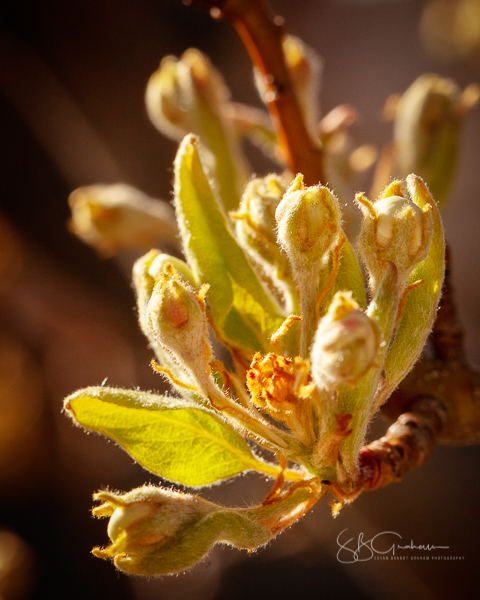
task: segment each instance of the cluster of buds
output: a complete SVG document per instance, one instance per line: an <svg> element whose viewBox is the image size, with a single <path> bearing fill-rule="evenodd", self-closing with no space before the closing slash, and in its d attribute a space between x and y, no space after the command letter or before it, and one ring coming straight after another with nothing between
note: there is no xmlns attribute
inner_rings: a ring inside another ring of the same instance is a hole
<svg viewBox="0 0 480 600"><path fill-rule="evenodd" d="M247 135L282 162L287 145L276 134L265 112L232 103L222 77L199 51L189 50L180 58L166 57L147 85L146 102L150 118L160 131L181 142L174 165L174 203L177 224L171 223L171 209L144 198L127 186L83 188L72 195L73 228L81 238L107 252L157 243L157 234L180 240L186 261L153 249L137 260L133 268L139 323L155 354L154 369L170 381L177 397L111 388L86 388L66 398L66 411L78 424L113 438L150 471L181 485L205 486L252 469L276 480L262 504L246 508L223 508L194 495L146 486L125 494L98 493L95 498L103 502L94 514L109 517L110 546L93 551L98 557L111 558L123 571L150 575L180 572L199 561L217 542L251 550L263 545L305 513L325 492L324 480L352 488L359 476L359 458L370 420L419 357L435 317L444 275L444 236L438 209L424 181L403 171L414 154L407 144L426 151L427 159L416 158L434 187L439 180L429 166L436 140L425 139L424 120L439 107L439 135L445 142L441 156L447 156L456 132L451 116L460 106L457 91L433 79L424 79L398 106L396 136L398 177L393 181L391 169L375 202L358 193L356 199L363 216L356 252L346 238L338 196L307 173L305 178L288 171L250 179L239 141ZM356 117L350 107L339 107L318 123L315 98L322 61L299 40L285 36L278 42L290 88L317 156L322 154L316 144L322 139L327 147L342 138L342 155L347 157L345 129ZM258 86L269 108L279 100L277 83L257 74Z"/></svg>

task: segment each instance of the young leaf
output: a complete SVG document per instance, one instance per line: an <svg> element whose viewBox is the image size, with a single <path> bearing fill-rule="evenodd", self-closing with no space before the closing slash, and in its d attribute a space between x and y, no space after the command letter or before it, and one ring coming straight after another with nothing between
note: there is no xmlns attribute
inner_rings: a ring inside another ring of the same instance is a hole
<svg viewBox="0 0 480 600"><path fill-rule="evenodd" d="M254 469L274 475L277 471L276 467L264 463L255 457L246 442L238 433L216 416L197 407L189 401L132 390L123 390L105 387L91 387L78 391L66 398L64 407L66 411L76 424L100 433L116 441L137 461L148 470L167 479L189 486L203 486L238 474L244 471Z"/></svg>
<svg viewBox="0 0 480 600"><path fill-rule="evenodd" d="M357 257L354 250L344 234L340 243L344 242L340 249L339 264L339 268L332 290L332 297L338 291L352 290L353 298L358 302L360 308L364 309L366 305L365 283Z"/></svg>
<svg viewBox="0 0 480 600"><path fill-rule="evenodd" d="M215 324L219 331L232 345L251 351L266 351L265 342L281 325L286 316L260 282L247 259L243 250L238 244L229 230L226 219L215 199L202 167L196 146L196 139L192 136L187 136L180 146L175 163L175 202L181 235L187 260L199 281L210 285L208 300Z"/></svg>

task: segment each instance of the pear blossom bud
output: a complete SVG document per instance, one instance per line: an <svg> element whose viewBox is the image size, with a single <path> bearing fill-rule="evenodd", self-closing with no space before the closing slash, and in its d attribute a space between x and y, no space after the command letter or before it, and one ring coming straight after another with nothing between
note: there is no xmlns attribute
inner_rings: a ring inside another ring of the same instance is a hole
<svg viewBox="0 0 480 600"><path fill-rule="evenodd" d="M314 276L314 265L320 266L322 261L338 240L341 229L341 215L338 201L328 188L320 186L304 187L302 175L298 175L286 193L276 210L276 218L278 225L278 239L289 259L295 276L301 279Z"/></svg>
<svg viewBox="0 0 480 600"><path fill-rule="evenodd" d="M181 493L151 486L144 486L122 495L103 492L96 493L95 499L104 502L92 512L99 517L111 516L108 530L112 544L104 548L93 548L93 554L104 559L111 558L119 569L129 573L141 575L161 575L178 573L187 569L203 558L217 542L252 551L264 545L312 507L322 493L316 481L307 481L276 495L275 501L245 508L224 508L195 495Z"/></svg>
<svg viewBox="0 0 480 600"><path fill-rule="evenodd" d="M95 548L92 553L101 558L113 558L117 567L125 571L140 574L158 574L187 568L190 564L186 556L184 564L181 563L181 548L177 556L163 556L164 549L167 544L171 547L173 540L179 537L186 527L192 527L207 515L215 510L216 506L198 496L183 494L166 489L144 486L123 495L101 492L95 495L96 500L103 500L104 503L92 511L98 516L110 516L108 534L112 544L105 549ZM179 568L173 568L176 561Z"/></svg>
<svg viewBox="0 0 480 600"><path fill-rule="evenodd" d="M394 174L400 177L405 177L413 171L427 182L433 196L439 204L444 202L450 190L457 164L460 136L465 115L478 100L480 87L473 85L468 87L463 93L454 81L431 74L423 74L411 85L398 102L394 127L395 155Z"/></svg>
<svg viewBox="0 0 480 600"><path fill-rule="evenodd" d="M374 364L381 346L382 337L380 329L376 322L359 309L349 293L337 292L325 317L321 320L314 339L311 352L312 376L318 388L328 388L347 383L353 384L369 370Z"/></svg>
<svg viewBox="0 0 480 600"><path fill-rule="evenodd" d="M287 258L277 245L275 212L285 192L285 188L277 175L271 174L266 177L254 179L248 184L242 197L238 211L229 214L235 219L237 237L241 245L245 249L255 262L259 263L285 295L288 294L288 285L291 281L291 273Z"/></svg>
<svg viewBox="0 0 480 600"><path fill-rule="evenodd" d="M72 211L71 228L75 234L88 244L97 248L101 253L109 255L125 249L151 247L159 243L175 248L178 246L177 235L178 231L173 208L165 203L151 198L131 186L124 184L98 185L79 188L70 194L69 203Z"/></svg>
<svg viewBox="0 0 480 600"><path fill-rule="evenodd" d="M229 98L229 91L221 75L214 67L206 56L196 49L188 49L180 59L171 56L164 58L158 71L153 74L148 82L145 99L148 114L154 125L163 133L172 139L180 141L186 134L193 133L201 138L204 149L202 158L208 169L214 171L220 197L227 209L237 208L248 170L242 150L232 122L226 109Z"/></svg>
<svg viewBox="0 0 480 600"><path fill-rule="evenodd" d="M191 49L186 51L180 59L173 56L168 56L163 59L158 70L151 77L148 83L146 93L146 105L149 116L154 124L162 133L176 140L180 140L188 133L192 132L199 135L202 127L198 110L199 94L215 112L220 111L222 102L228 99L229 93L220 74L212 65L207 57L197 50Z"/></svg>
<svg viewBox="0 0 480 600"><path fill-rule="evenodd" d="M410 199L403 196L400 181L394 181L386 189L383 194L376 202L372 203L361 194L357 195L356 200L365 216L359 239L359 248L365 263L370 273L372 286L374 290L384 272L387 261L393 263L398 271L398 279L400 287L404 286L412 270L427 257L433 232L431 205L427 205L422 209Z"/></svg>
<svg viewBox="0 0 480 600"><path fill-rule="evenodd" d="M213 354L208 339L208 324L205 304L202 296L195 292L193 288L173 273L168 272L161 275L155 284L151 296L145 309L145 323L150 335L155 342L171 352L178 363L193 374L200 382L205 380L206 375L209 371L208 365Z"/></svg>

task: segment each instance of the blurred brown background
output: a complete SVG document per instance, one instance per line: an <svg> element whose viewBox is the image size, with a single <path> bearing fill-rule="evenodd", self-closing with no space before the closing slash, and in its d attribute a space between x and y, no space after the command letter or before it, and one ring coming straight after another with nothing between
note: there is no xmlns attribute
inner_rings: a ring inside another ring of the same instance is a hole
<svg viewBox="0 0 480 600"><path fill-rule="evenodd" d="M107 376L109 385L162 389L161 380L150 372L147 345L137 328L133 295L123 263L99 258L67 232L69 191L80 185L124 181L166 201L170 198L174 144L160 136L147 119L142 99L146 82L164 54L179 54L192 45L206 52L224 75L236 100L260 105L252 84L250 63L229 23L214 23L205 12L183 6L179 0L30 0L3 0L0 14L0 529L17 535L0 534L0 583L4 564L13 564L5 598L138 598L184 598L189 600L310 597L443 599L476 597L480 533L479 500L480 448L438 448L430 464L408 476L405 482L360 498L333 521L325 502L268 548L252 555L218 547L209 558L186 575L150 581L126 577L88 553L93 545L106 543L106 524L90 518L91 492L104 486L125 491L146 482L159 482L110 442L76 429L60 414L62 398L79 387L100 384ZM389 140L392 128L380 119L387 95L404 91L417 76L429 70L455 79L462 87L480 79L480 63L473 58L442 63L425 52L419 34L419 19L425 3L419 0L271 0L276 11L285 17L287 27L326 58L321 101L324 113L340 103L352 103L362 116L352 132L357 142L381 146ZM480 365L480 197L480 111L477 107L468 118L455 193L445 215L447 235L453 251L455 283L471 361ZM387 529L400 533L405 543L448 545L452 555L465 556L461 562L368 562L342 566L336 559L338 534L348 527L353 537L364 531L366 538ZM252 475L207 492L207 496L235 505L261 499L267 485ZM269 165L251 149L252 162L261 174ZM374 432L380 435L384 424L375 424Z"/></svg>

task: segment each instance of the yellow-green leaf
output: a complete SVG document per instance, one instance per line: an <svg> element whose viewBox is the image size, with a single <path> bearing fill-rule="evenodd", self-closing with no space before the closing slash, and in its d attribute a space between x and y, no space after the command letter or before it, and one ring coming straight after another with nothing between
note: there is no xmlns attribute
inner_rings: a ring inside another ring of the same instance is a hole
<svg viewBox="0 0 480 600"><path fill-rule="evenodd" d="M269 292L265 289L252 268L243 250L236 241L229 228L227 221L214 196L202 167L194 136L187 136L180 146L175 163L175 204L185 253L189 264L198 279L198 283L209 283L208 301L216 327L231 345L252 351L268 351L270 337L281 325L285 316Z"/></svg>
<svg viewBox="0 0 480 600"><path fill-rule="evenodd" d="M233 429L213 414L200 409L189 401L132 390L126 390L104 387L91 387L78 391L65 399L65 409L76 424L109 437L122 446L134 459L151 472L178 483L190 486L200 486L207 485L252 469L275 474L277 468L262 462L254 456L246 441Z"/></svg>
<svg viewBox="0 0 480 600"><path fill-rule="evenodd" d="M357 257L354 250L344 234L344 242L340 249L339 264L339 268L332 290L332 297L338 291L352 291L354 298L362 309L365 309L366 303L365 283Z"/></svg>

